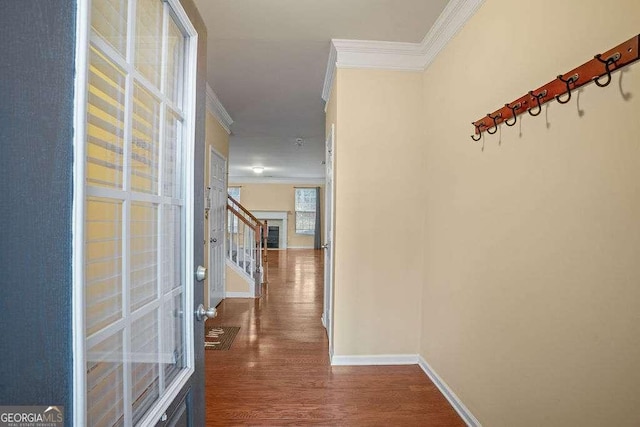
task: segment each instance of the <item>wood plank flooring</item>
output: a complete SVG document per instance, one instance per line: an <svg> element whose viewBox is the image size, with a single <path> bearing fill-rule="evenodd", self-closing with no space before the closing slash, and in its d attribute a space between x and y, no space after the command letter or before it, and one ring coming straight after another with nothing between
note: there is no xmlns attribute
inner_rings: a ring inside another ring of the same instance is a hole
<svg viewBox="0 0 640 427"><path fill-rule="evenodd" d="M261 299L226 299L219 305L217 318L208 320L206 325L241 326L240 330L230 350L224 351L206 350L206 380L207 426L247 425L260 426L313 425L338 426L464 426L463 421L418 366L331 367L329 363L327 336L320 320L323 306L323 252L318 250L289 250L285 251L269 251L269 284Z"/></svg>

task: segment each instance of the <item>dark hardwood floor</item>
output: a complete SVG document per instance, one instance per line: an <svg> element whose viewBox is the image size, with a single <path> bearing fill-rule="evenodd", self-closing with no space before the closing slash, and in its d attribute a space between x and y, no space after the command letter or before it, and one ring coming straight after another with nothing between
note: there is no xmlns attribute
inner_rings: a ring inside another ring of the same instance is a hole
<svg viewBox="0 0 640 427"><path fill-rule="evenodd" d="M208 426L251 425L260 426L264 425L427 426L464 426L463 421L418 366L331 367L329 363L327 336L320 320L323 306L323 253L318 250L291 250L287 251L269 251L269 283L261 299L226 299L219 305L217 318L208 320L206 325L240 326L240 330L230 350L224 351L206 350L206 409Z"/></svg>

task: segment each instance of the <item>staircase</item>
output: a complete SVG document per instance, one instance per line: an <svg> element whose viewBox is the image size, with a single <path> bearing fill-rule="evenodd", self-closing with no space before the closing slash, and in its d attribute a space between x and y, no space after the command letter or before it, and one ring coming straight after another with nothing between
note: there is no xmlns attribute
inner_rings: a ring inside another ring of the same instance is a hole
<svg viewBox="0 0 640 427"><path fill-rule="evenodd" d="M260 297L262 292L262 284L267 284L267 260L266 255L267 223L260 221L232 197L228 195L227 206L228 217L226 235L226 254L228 263L232 264L237 272L253 284L253 297Z"/></svg>

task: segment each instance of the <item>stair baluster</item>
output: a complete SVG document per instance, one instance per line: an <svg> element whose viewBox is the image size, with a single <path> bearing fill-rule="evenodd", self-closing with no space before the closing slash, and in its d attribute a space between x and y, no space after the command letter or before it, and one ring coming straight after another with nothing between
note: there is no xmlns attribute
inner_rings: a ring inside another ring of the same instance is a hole
<svg viewBox="0 0 640 427"><path fill-rule="evenodd" d="M228 250L227 251L227 259L235 265L240 270L255 281L255 297L261 296L261 285L267 282L266 253L266 221L263 223L256 218L244 207L229 195L227 207L228 216L227 239Z"/></svg>

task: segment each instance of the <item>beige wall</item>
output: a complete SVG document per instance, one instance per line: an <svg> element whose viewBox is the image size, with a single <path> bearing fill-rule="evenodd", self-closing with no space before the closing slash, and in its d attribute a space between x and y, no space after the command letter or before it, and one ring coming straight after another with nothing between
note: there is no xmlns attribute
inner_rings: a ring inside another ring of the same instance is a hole
<svg viewBox="0 0 640 427"><path fill-rule="evenodd" d="M212 147L225 158L228 159L229 145L229 136L225 129L220 124L215 116L208 110L206 116L205 158L201 160L205 162L205 189L209 184L209 168L210 170L209 159L210 147ZM205 243L205 267L209 270L209 258L208 243ZM209 301L208 279L203 282L205 291L205 301ZM207 220L205 220L205 241L209 242L209 233Z"/></svg>
<svg viewBox="0 0 640 427"><path fill-rule="evenodd" d="M587 86L566 105L551 102L539 117L520 116L518 125L484 138L485 146L472 142L470 122L639 33L640 3L635 0L604 2L576 0L523 2L488 0L425 73L338 69L327 113L327 127L336 123L335 355L420 353L484 426L640 426L640 368L640 261L640 119L640 63L617 74L609 88Z"/></svg>
<svg viewBox="0 0 640 427"><path fill-rule="evenodd" d="M228 186L237 186L241 187L241 198L240 203L245 207L251 211L283 211L288 212L287 219L287 247L300 247L313 248L314 244L314 236L310 235L295 234L295 213L294 190L296 187L301 188L313 188L319 186L321 187L321 207L323 210L324 190L324 185L294 184L259 184L233 183ZM321 229L324 234L324 211L322 212Z"/></svg>
<svg viewBox="0 0 640 427"><path fill-rule="evenodd" d="M217 119L212 113L208 111L206 117L206 133L207 149L211 146L219 152L224 158L228 159L229 147L229 135L225 129L220 124ZM208 173L208 164L207 167L206 173Z"/></svg>
<svg viewBox="0 0 640 427"><path fill-rule="evenodd" d="M225 290L228 294L230 292L237 293L249 293L251 289L250 283L233 268L227 265L226 268L225 286Z"/></svg>
<svg viewBox="0 0 640 427"><path fill-rule="evenodd" d="M580 96L580 117L575 96L567 106L553 102L539 117L520 116L520 124L485 138L485 151L468 137L473 129L470 122L539 86L638 33L640 18L640 4L637 0L599 1L534 1L488 0L424 74L425 109L419 120L424 124L425 168L420 189L425 198L423 278L421 353L485 426L640 426L640 368L640 261L640 120L640 64L616 74L610 87L586 86ZM625 101L618 86L621 76L623 90L633 95Z"/></svg>
<svg viewBox="0 0 640 427"><path fill-rule="evenodd" d="M337 122L335 185L334 355L417 354L419 346L422 241L408 236L421 236L423 203L421 191L423 169L421 128L422 94L422 73L339 69L337 73L328 118Z"/></svg>

